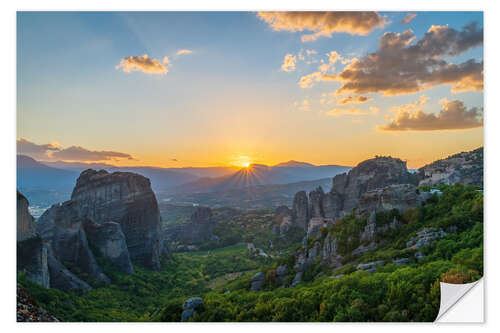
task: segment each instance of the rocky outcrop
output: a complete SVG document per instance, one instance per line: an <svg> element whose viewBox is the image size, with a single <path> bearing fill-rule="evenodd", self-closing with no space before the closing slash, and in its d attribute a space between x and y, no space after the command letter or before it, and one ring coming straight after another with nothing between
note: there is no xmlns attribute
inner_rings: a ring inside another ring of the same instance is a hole
<svg viewBox="0 0 500 333"><path fill-rule="evenodd" d="M81 174L72 193L71 201L78 205L81 215L91 219L94 223L101 224L110 221L119 223L125 237L129 253L132 260L152 269L161 269L161 257L164 256L166 247L163 246L163 239L161 231L161 219L156 198L152 190L149 179L137 174L126 172L119 172L109 173L105 170L97 171L89 169Z"/></svg>
<svg viewBox="0 0 500 333"><path fill-rule="evenodd" d="M423 192L421 193L415 185L407 184L398 184L396 185L391 185L378 189L365 192L359 199L359 206L358 213L361 214L367 213L373 211L384 211L396 209L402 212L409 208L418 206L427 199L428 193Z"/></svg>
<svg viewBox="0 0 500 333"><path fill-rule="evenodd" d="M93 288L89 285L67 269L64 265L60 263L58 259L55 257L50 248L48 248L48 254L47 258L48 266L50 277L50 287L60 289L64 291L79 290L87 291Z"/></svg>
<svg viewBox="0 0 500 333"><path fill-rule="evenodd" d="M285 283L285 279L287 272L288 271L287 266L283 265L282 266L278 266L276 269L276 277L279 285L283 285Z"/></svg>
<svg viewBox="0 0 500 333"><path fill-rule="evenodd" d="M44 245L42 240L38 235L19 242L17 242L17 270L24 272L27 279L48 288L50 285L50 280L47 259L47 249Z"/></svg>
<svg viewBox="0 0 500 333"><path fill-rule="evenodd" d="M41 237L37 234L35 221L28 210L29 205L28 201L21 193L17 192L17 258L17 271L22 271L27 279L48 288L50 285L50 278L47 259L48 254L47 249Z"/></svg>
<svg viewBox="0 0 500 333"><path fill-rule="evenodd" d="M256 273L251 279L251 285L250 290L253 291L257 291L261 290L265 280L265 276L263 272L258 272L260 273Z"/></svg>
<svg viewBox="0 0 500 333"><path fill-rule="evenodd" d="M363 264L360 264L356 267L357 271L362 270L364 270L371 273L375 272L376 268L384 264L384 261L380 260L381 261L376 261Z"/></svg>
<svg viewBox="0 0 500 333"><path fill-rule="evenodd" d="M38 225L38 230L43 240L51 250L57 261L69 269L72 273L88 279L110 283L109 279L103 272L90 249L87 237L84 229L84 225L92 222L87 218L81 216L79 204L70 200L64 203L54 205L49 209L39 218Z"/></svg>
<svg viewBox="0 0 500 333"><path fill-rule="evenodd" d="M16 314L17 322L60 322L57 318L39 306L35 300L29 294L25 288L18 284L17 287L17 309Z"/></svg>
<svg viewBox="0 0 500 333"><path fill-rule="evenodd" d="M97 171L88 169L81 174L73 191L71 200L54 205L41 216L37 223L37 231L47 249L47 263L51 286L64 290L82 289L87 290L91 288L84 280L111 282L95 259L95 255L102 256L126 274L134 274L131 260L150 268L161 269L161 258L167 255L160 230L161 222L157 201L147 178L133 173L116 172L111 174L103 170Z"/></svg>
<svg viewBox="0 0 500 333"><path fill-rule="evenodd" d="M473 185L483 187L483 147L482 147L472 151L459 153L431 163L419 169L419 185L425 185L448 184L460 183L468 185Z"/></svg>
<svg viewBox="0 0 500 333"><path fill-rule="evenodd" d="M342 205L343 203L341 194L334 192L329 192L324 195L322 201L322 209L324 213L324 217L330 219L335 219L341 216L342 210Z"/></svg>
<svg viewBox="0 0 500 333"><path fill-rule="evenodd" d="M415 176L409 173L405 162L399 159L390 157L377 157L362 162L345 174L336 175L333 179L333 185L331 191L325 194L321 186L310 192L308 197L305 191L296 192L293 202L293 222L307 230L312 219L323 218L332 221L352 213L355 208L359 208L358 214L370 213L371 211L386 210L396 208L402 210L420 203L422 198L413 184L417 181Z"/></svg>
<svg viewBox="0 0 500 333"><path fill-rule="evenodd" d="M355 208L359 206L359 200L365 192L383 188L390 185L399 184L411 184L417 182L408 171L406 163L399 159L390 157L377 157L359 163L355 168L351 169L347 175L338 175L334 177L334 184L331 192L339 194L342 198L342 208L343 212L348 214Z"/></svg>
<svg viewBox="0 0 500 333"><path fill-rule="evenodd" d="M307 230L310 215L309 214L309 207L307 195L305 191L300 191L295 194L293 201L293 217L295 224L304 230Z"/></svg>
<svg viewBox="0 0 500 333"><path fill-rule="evenodd" d="M311 218L320 217L324 217L323 204L324 193L322 187L319 187L309 193L309 217Z"/></svg>
<svg viewBox="0 0 500 333"><path fill-rule="evenodd" d="M35 219L31 215L28 210L29 204L28 200L17 190L17 241L19 242L30 238L36 236L36 226Z"/></svg>
<svg viewBox="0 0 500 333"><path fill-rule="evenodd" d="M94 249L99 252L99 254L107 259L121 271L128 274L134 274L134 270L130 259L125 236L122 231L120 224L113 222L106 222L102 224L91 223L85 224L85 229L89 242Z"/></svg>
<svg viewBox="0 0 500 333"><path fill-rule="evenodd" d="M196 310L200 308L203 304L203 300L199 297L193 297L195 298L190 298L184 302L183 307L183 311L181 315L181 321L183 322L187 321L197 313Z"/></svg>
<svg viewBox="0 0 500 333"><path fill-rule="evenodd" d="M429 228L425 228L420 231L407 242L406 246L408 248L419 249L417 248L428 246L433 241L445 237L447 233L441 229L437 230L436 228L430 227Z"/></svg>

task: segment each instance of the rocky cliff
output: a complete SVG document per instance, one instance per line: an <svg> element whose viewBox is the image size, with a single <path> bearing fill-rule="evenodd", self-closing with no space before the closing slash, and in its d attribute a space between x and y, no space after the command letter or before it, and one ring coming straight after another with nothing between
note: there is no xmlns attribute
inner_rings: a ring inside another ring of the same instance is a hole
<svg viewBox="0 0 500 333"><path fill-rule="evenodd" d="M416 180L409 172L405 162L397 158L387 157L377 157L364 161L358 164L355 168L351 169L347 175L337 175L334 179L331 193L340 195L342 203L342 211L348 213L358 206L360 197L368 191L380 189L390 185L399 184L415 184Z"/></svg>
<svg viewBox="0 0 500 333"><path fill-rule="evenodd" d="M377 157L362 162L348 172L334 177L331 191L325 194L321 186L310 192L308 197L304 190L297 193L293 201L293 222L301 226L311 234L310 221L314 220L316 225L329 223L352 212L354 208L358 208L358 214L369 214L371 210L380 210L396 208L405 209L410 206L419 204L420 200L416 192L416 177L408 172L405 162L399 159L390 157ZM312 234L317 233L313 230Z"/></svg>
<svg viewBox="0 0 500 333"><path fill-rule="evenodd" d="M45 287L50 287L50 281L48 263L48 252L42 240L36 231L36 224L34 219L30 214L28 210L29 202L21 193L17 192L17 270L24 272L26 278Z"/></svg>
<svg viewBox="0 0 500 333"><path fill-rule="evenodd" d="M177 225L167 228L165 235L173 244L174 248L180 249L187 245L190 248L197 248L196 245L210 241L217 241L218 237L214 235L213 230L216 224L212 211L209 207L198 206L192 214L188 223Z"/></svg>
<svg viewBox="0 0 500 333"><path fill-rule="evenodd" d="M437 161L420 168L418 174L420 182L419 185L425 185L448 184L461 183L467 185L473 185L483 187L483 147L482 147L472 151L459 153Z"/></svg>
<svg viewBox="0 0 500 333"><path fill-rule="evenodd" d="M164 250L161 232L161 219L156 198L151 188L150 180L140 175L127 172L119 172L109 173L104 170L98 171L88 169L81 174L72 193L71 201L78 204L81 215L90 218L94 223L101 224L111 221L119 223L125 237L129 253L132 260L154 269L160 269L161 265L160 261Z"/></svg>
<svg viewBox="0 0 500 333"><path fill-rule="evenodd" d="M161 258L165 256L166 251L160 230L160 214L155 196L151 189L149 180L142 176L131 173L86 170L81 174L73 191L71 200L54 205L38 219L37 230L48 250L48 267L53 287L65 290L78 289L87 290L91 288L84 280L110 282L109 278L104 273L96 259L96 255L103 257L113 264L124 273L134 274L132 261L153 269L161 269Z"/></svg>

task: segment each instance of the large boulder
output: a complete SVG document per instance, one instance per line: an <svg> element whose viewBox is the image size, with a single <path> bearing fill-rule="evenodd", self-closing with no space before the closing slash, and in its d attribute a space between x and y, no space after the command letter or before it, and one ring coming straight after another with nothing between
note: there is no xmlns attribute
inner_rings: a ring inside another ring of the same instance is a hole
<svg viewBox="0 0 500 333"><path fill-rule="evenodd" d="M110 221L119 223L124 234L131 259L147 267L154 269L161 269L161 257L164 252L163 239L161 232L161 219L157 201L149 180L141 175L127 172L119 172L109 173L104 170L97 171L90 169L81 173L71 196L71 201L78 205L81 215L91 219L94 223L101 224Z"/></svg>
<svg viewBox="0 0 500 333"><path fill-rule="evenodd" d="M263 272L258 272L260 273L256 273L251 279L251 286L250 290L253 291L257 291L261 290L265 280L265 276Z"/></svg>
<svg viewBox="0 0 500 333"><path fill-rule="evenodd" d="M119 269L126 274L134 274L134 270L130 258L125 237L119 224L115 222L106 222L102 224L90 223L85 224L85 231L92 248L96 249L99 253L101 255L107 259Z"/></svg>
<svg viewBox="0 0 500 333"><path fill-rule="evenodd" d="M293 201L293 214L294 222L296 225L304 230L307 230L307 226L309 221L310 214L309 213L309 207L307 195L305 191L300 191L295 194Z"/></svg>

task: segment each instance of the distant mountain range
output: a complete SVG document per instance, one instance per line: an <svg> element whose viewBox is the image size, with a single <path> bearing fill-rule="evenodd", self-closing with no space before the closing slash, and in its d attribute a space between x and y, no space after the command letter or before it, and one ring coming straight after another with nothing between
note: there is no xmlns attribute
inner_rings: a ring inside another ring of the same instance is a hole
<svg viewBox="0 0 500 333"><path fill-rule="evenodd" d="M210 192L270 184L284 184L332 177L339 173L348 171L350 167L334 165L317 166L304 162L290 161L271 166L256 164L252 165L247 168L227 167L204 167L164 168L143 166L133 167L120 167L104 163L58 162L40 162L28 156L22 155L17 155L17 187L23 190L32 204L43 205L52 202L51 198L68 199L80 173L87 169L104 169L110 172L118 171L138 173L150 179L153 190L158 191L171 191L181 193L198 192Z"/></svg>
<svg viewBox="0 0 500 333"><path fill-rule="evenodd" d="M262 185L275 184L284 184L328 178L347 171L351 169L350 167L335 165L316 166L306 163L291 161L290 162L282 163L272 167L259 164L252 164L247 168L243 168L231 175L213 178L201 178L193 182L183 184L175 188L176 192L185 193L197 192L195 193L216 192Z"/></svg>

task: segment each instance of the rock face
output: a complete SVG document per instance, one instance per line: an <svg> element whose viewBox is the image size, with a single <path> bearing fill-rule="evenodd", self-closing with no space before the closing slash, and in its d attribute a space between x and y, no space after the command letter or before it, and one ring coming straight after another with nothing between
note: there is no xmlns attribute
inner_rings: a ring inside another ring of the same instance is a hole
<svg viewBox="0 0 500 333"><path fill-rule="evenodd" d="M447 184L462 183L462 184L479 186L483 187L483 146L473 151L459 153L437 161L420 168L418 176L420 181L419 185L426 185Z"/></svg>
<svg viewBox="0 0 500 333"><path fill-rule="evenodd" d="M320 217L324 217L323 202L324 195L323 188L319 187L309 193L309 210L310 218Z"/></svg>
<svg viewBox="0 0 500 333"><path fill-rule="evenodd" d="M24 272L27 279L48 288L50 285L50 279L48 265L48 254L47 249L42 240L36 231L36 224L34 219L30 214L28 210L29 202L21 193L17 192L17 270Z"/></svg>
<svg viewBox="0 0 500 333"><path fill-rule="evenodd" d="M303 229L307 231L307 227L309 220L309 208L307 195L305 191L300 191L295 194L293 201L293 218L296 224Z"/></svg>
<svg viewBox="0 0 500 333"><path fill-rule="evenodd" d="M83 280L87 279L109 283L109 279L103 272L96 260L95 255L103 256L124 273L133 274L132 260L152 269L161 269L160 261L165 252L160 227L160 216L156 199L151 189L149 179L136 174L119 172L111 174L105 171L86 170L81 174L73 191L71 200L54 205L39 218L36 229L47 249L47 263L51 286L64 290L80 289L87 290L92 288Z"/></svg>
<svg viewBox="0 0 500 333"><path fill-rule="evenodd" d="M38 230L42 238L51 250L51 253L56 257L58 262L69 268L75 274L95 280L109 283L109 279L102 271L89 247L88 240L84 228L84 224L91 223L89 219L85 217L81 217L79 205L71 200L64 203L54 205L49 209L39 218L38 225Z"/></svg>
<svg viewBox="0 0 500 333"><path fill-rule="evenodd" d="M325 194L321 186L309 193L309 199L304 191L297 192L293 201L293 222L301 226L307 231L312 219L323 218L331 222L353 212L354 208L359 208L358 213L369 213L374 210L385 210L396 208L403 210L409 207L419 204L421 200L413 183L417 182L416 177L409 173L405 162L399 159L390 157L377 157L362 162L345 174L336 175L333 179L333 185L331 191Z"/></svg>
<svg viewBox="0 0 500 333"><path fill-rule="evenodd" d="M361 162L346 175L337 175L334 179L334 184L331 192L336 193L343 197L342 209L345 213L349 213L359 205L359 200L364 193L374 190L383 188L390 185L399 184L410 184L416 181L408 171L405 162L399 159L390 157L378 157Z"/></svg>
<svg viewBox="0 0 500 333"><path fill-rule="evenodd" d="M28 200L17 190L17 241L19 242L30 238L36 236L36 224L34 219L29 212L28 208L29 204Z"/></svg>
<svg viewBox="0 0 500 333"><path fill-rule="evenodd" d="M67 269L63 264L61 264L52 252L50 248L48 248L48 265L50 277L50 287L60 289L64 291L76 290L77 289L87 291L91 289L90 285L89 285Z"/></svg>
<svg viewBox="0 0 500 333"><path fill-rule="evenodd" d="M39 236L35 236L17 243L17 270L24 272L27 279L48 288L50 285L50 280L48 266L47 248L44 245L42 240Z"/></svg>
<svg viewBox="0 0 500 333"><path fill-rule="evenodd" d="M125 236L128 249L131 259L153 269L161 269L161 258L164 253L163 240L161 234L161 219L156 198L152 190L149 179L137 174L126 172L115 172L111 174L104 170L98 171L90 169L82 172L72 193L71 200L79 206L80 214L91 219L94 223L101 224L111 221L119 223Z"/></svg>
<svg viewBox="0 0 500 333"><path fill-rule="evenodd" d="M191 216L190 221L186 227L184 231L184 238L188 243L193 244L200 243L205 241L214 240L213 229L215 225L215 221L213 217L212 210L208 207L197 207L195 211Z"/></svg>
<svg viewBox="0 0 500 333"><path fill-rule="evenodd" d="M84 227L90 244L103 256L116 266L123 272L129 274L134 274L134 270L130 259L125 236L122 231L120 224L113 222L106 222L102 224L89 223Z"/></svg>
<svg viewBox="0 0 500 333"><path fill-rule="evenodd" d="M426 193L420 193L415 185L407 184L398 184L396 185L390 185L383 188L365 192L359 199L359 213L362 214L374 211L385 211L395 209L397 209L402 212L411 207L419 206L426 198Z"/></svg>

